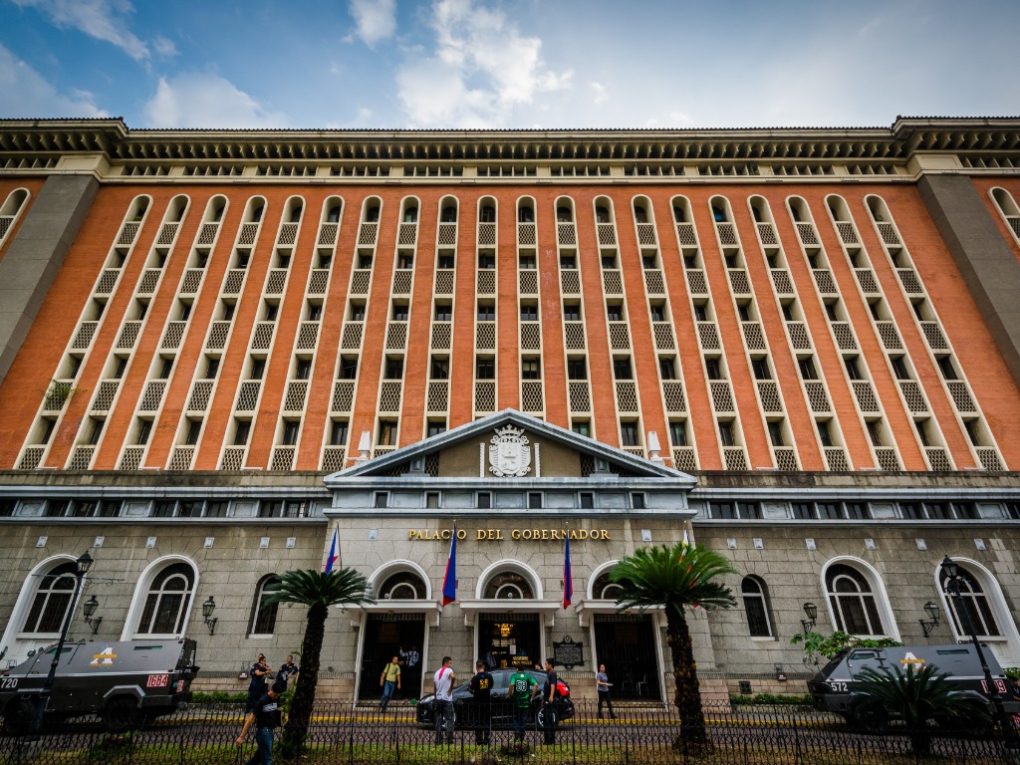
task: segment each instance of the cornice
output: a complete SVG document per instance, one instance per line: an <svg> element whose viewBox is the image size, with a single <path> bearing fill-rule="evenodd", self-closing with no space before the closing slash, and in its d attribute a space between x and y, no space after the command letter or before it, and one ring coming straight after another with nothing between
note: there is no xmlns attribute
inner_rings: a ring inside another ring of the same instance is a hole
<svg viewBox="0 0 1020 765"><path fill-rule="evenodd" d="M698 179L758 181L790 171L785 180L804 180L796 168L812 165L861 165L860 176L872 178L867 166L884 164L882 175L909 176L918 171L906 169L914 155L930 153L978 156L1014 155L1020 168L1020 117L900 117L889 127L811 127L696 129L433 130L294 130L290 129L202 130L129 129L122 119L0 119L0 173L84 171L51 160L92 154L103 158L110 171L100 175L133 180L285 181L331 180L336 182L388 180L384 171L379 177L330 177L330 170L357 164L378 168L518 166L569 170L586 164L615 170L611 177L551 173L551 181L689 181ZM468 177L409 176L398 171L395 181L461 183ZM478 182L535 182L535 178L479 175ZM194 170L207 166L231 167L231 173L208 176ZM303 171L281 177L270 170L285 165ZM166 164L151 176L130 169ZM832 181L832 169L822 169L819 176ZM672 167L665 179L653 171ZM170 167L185 169L175 174Z"/></svg>

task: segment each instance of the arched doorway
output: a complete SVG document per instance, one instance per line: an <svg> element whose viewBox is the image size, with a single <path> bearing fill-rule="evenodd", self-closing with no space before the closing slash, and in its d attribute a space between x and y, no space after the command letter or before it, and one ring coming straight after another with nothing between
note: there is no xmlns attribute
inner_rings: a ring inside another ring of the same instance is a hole
<svg viewBox="0 0 1020 765"><path fill-rule="evenodd" d="M491 668L532 668L542 663L542 622L538 612L528 609L527 604L538 597L536 579L530 571L502 568L491 573L484 581L480 594L483 600L505 604L505 609L486 610L478 614L477 647L477 656Z"/></svg>

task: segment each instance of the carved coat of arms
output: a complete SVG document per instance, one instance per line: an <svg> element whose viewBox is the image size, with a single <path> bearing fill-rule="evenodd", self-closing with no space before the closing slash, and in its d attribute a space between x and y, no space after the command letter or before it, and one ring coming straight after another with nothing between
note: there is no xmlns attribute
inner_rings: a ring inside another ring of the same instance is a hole
<svg viewBox="0 0 1020 765"><path fill-rule="evenodd" d="M521 477L527 475L531 467L531 453L528 439L522 430L509 425L503 428L496 429L496 435L492 437L489 447L489 469L496 477Z"/></svg>

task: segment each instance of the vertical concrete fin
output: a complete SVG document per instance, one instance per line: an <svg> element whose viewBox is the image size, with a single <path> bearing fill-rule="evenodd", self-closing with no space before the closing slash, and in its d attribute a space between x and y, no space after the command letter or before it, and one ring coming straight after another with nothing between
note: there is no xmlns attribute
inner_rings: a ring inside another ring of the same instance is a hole
<svg viewBox="0 0 1020 765"><path fill-rule="evenodd" d="M54 175L47 179L21 224L18 232L0 263L0 383L4 380L22 345L80 227L90 209L98 190L98 183L94 177L83 175Z"/></svg>
<svg viewBox="0 0 1020 765"><path fill-rule="evenodd" d="M919 182L919 191L951 253L1016 383L1020 387L1020 300L1020 266L970 179L959 175L926 175Z"/></svg>

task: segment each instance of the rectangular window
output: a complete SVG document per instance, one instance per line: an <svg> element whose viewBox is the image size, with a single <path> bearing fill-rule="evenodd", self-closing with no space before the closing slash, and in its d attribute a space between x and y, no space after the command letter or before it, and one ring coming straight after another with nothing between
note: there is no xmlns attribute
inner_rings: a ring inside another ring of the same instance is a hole
<svg viewBox="0 0 1020 765"><path fill-rule="evenodd" d="M579 496L579 505L581 509L594 509L594 493L590 492L581 492Z"/></svg>
<svg viewBox="0 0 1020 765"><path fill-rule="evenodd" d="M520 307L520 321L538 321L538 312L537 305L523 304Z"/></svg>
<svg viewBox="0 0 1020 765"><path fill-rule="evenodd" d="M491 509L491 493L487 492L478 492L476 496L476 507L479 509Z"/></svg>
<svg viewBox="0 0 1020 765"><path fill-rule="evenodd" d="M100 504L99 513L97 514L101 517L115 517L119 516L121 508L121 500L103 500Z"/></svg>
<svg viewBox="0 0 1020 765"><path fill-rule="evenodd" d="M429 509L438 509L440 506L440 496L439 492L426 492L425 498L426 502L425 506Z"/></svg>
<svg viewBox="0 0 1020 765"><path fill-rule="evenodd" d="M140 419L138 423L135 440L135 445L146 445L151 434L152 426L152 420Z"/></svg>
<svg viewBox="0 0 1020 765"><path fill-rule="evenodd" d="M295 368L295 379L300 380L308 380L311 374L312 366L311 360L302 358L297 360Z"/></svg>
<svg viewBox="0 0 1020 765"><path fill-rule="evenodd" d="M438 357L432 357L430 365L430 374L432 379L437 380L444 380L449 378L449 359Z"/></svg>
<svg viewBox="0 0 1020 765"><path fill-rule="evenodd" d="M781 447L785 445L785 441L783 431L783 427L781 422L767 422L768 430L771 443L775 447Z"/></svg>
<svg viewBox="0 0 1020 765"><path fill-rule="evenodd" d="M182 500L179 505L178 517L187 518L196 518L201 517L204 503L200 500Z"/></svg>
<svg viewBox="0 0 1020 765"><path fill-rule="evenodd" d="M590 437L591 433L590 422L587 420L573 420L571 423L571 428L573 432L585 437Z"/></svg>
<svg viewBox="0 0 1020 765"><path fill-rule="evenodd" d="M378 446L396 446L398 424L396 420L386 419L379 420L378 441Z"/></svg>
<svg viewBox="0 0 1020 765"><path fill-rule="evenodd" d="M357 322L363 321L365 317L365 307L364 303L352 301L349 305L349 320Z"/></svg>
<svg viewBox="0 0 1020 765"><path fill-rule="evenodd" d="M491 358L478 358L476 361L476 378L480 380L488 380L495 379L495 359Z"/></svg>
<svg viewBox="0 0 1020 765"><path fill-rule="evenodd" d="M338 371L338 379L356 379L358 366L358 357L341 357L341 359Z"/></svg>
<svg viewBox="0 0 1020 765"><path fill-rule="evenodd" d="M426 436L431 437L441 434L447 429L445 420L429 420L427 423Z"/></svg>
<svg viewBox="0 0 1020 765"><path fill-rule="evenodd" d="M755 502L738 502L737 504L738 514L741 519L750 520L757 520L762 518L762 513L760 504Z"/></svg>
<svg viewBox="0 0 1020 765"><path fill-rule="evenodd" d="M153 508L152 517L167 518L174 517L176 508L176 501L172 500L162 500L160 501L156 501Z"/></svg>
<svg viewBox="0 0 1020 765"><path fill-rule="evenodd" d="M647 506L646 501L646 494L643 492L633 492L631 495L631 503L632 509L639 510L646 509Z"/></svg>
<svg viewBox="0 0 1020 765"><path fill-rule="evenodd" d="M63 517L68 511L70 507L70 500L50 500L46 502L45 517Z"/></svg>
<svg viewBox="0 0 1020 765"><path fill-rule="evenodd" d="M737 515L734 503L728 502L711 502L709 506L710 517L714 519L736 519Z"/></svg>
<svg viewBox="0 0 1020 765"><path fill-rule="evenodd" d="M817 503L817 509L819 518L826 520L837 520L842 518L841 509L838 503Z"/></svg>
<svg viewBox="0 0 1020 765"><path fill-rule="evenodd" d="M631 421L620 422L621 442L621 446L640 446L637 424L638 423Z"/></svg>
<svg viewBox="0 0 1020 765"><path fill-rule="evenodd" d="M295 420L287 420L284 425L281 440L281 444L287 446L293 446L297 444L300 427L300 422Z"/></svg>
<svg viewBox="0 0 1020 765"><path fill-rule="evenodd" d="M975 503L971 502L954 502L952 505L956 518L968 520L976 520L980 517Z"/></svg>
<svg viewBox="0 0 1020 765"><path fill-rule="evenodd" d="M669 426L669 431L671 443L675 447L688 446L686 422L682 421L670 421Z"/></svg>
<svg viewBox="0 0 1020 765"><path fill-rule="evenodd" d="M568 379L573 380L587 380L587 374L586 363L584 358L569 358L567 361L567 369Z"/></svg>
<svg viewBox="0 0 1020 765"><path fill-rule="evenodd" d="M824 420L819 420L816 424L817 430L822 447L829 447L833 446L829 422Z"/></svg>
<svg viewBox="0 0 1020 765"><path fill-rule="evenodd" d="M330 428L329 444L333 446L346 446L348 435L348 422L345 420L332 420Z"/></svg>
<svg viewBox="0 0 1020 765"><path fill-rule="evenodd" d="M205 517L210 518L222 518L227 517L228 502L223 500L211 500L207 502L206 507Z"/></svg>
<svg viewBox="0 0 1020 765"><path fill-rule="evenodd" d="M477 321L495 321L495 307L493 304L483 303L479 303L477 309Z"/></svg>
<svg viewBox="0 0 1020 765"><path fill-rule="evenodd" d="M187 422L187 427L184 441L185 445L197 445L201 431L202 425L202 419L189 419Z"/></svg>
<svg viewBox="0 0 1020 765"><path fill-rule="evenodd" d="M258 517L263 518L278 518L283 516L284 505L283 501L261 501L259 505Z"/></svg>
<svg viewBox="0 0 1020 765"><path fill-rule="evenodd" d="M718 428L721 442L724 447L734 446L734 437L732 423L728 422L718 422Z"/></svg>
<svg viewBox="0 0 1020 765"><path fill-rule="evenodd" d="M250 432L251 425L250 421L244 420L236 420L235 432L233 442L233 446L242 446L246 445Z"/></svg>
<svg viewBox="0 0 1020 765"><path fill-rule="evenodd" d="M804 380L813 380L817 379L817 372L812 357L806 357L798 360L798 364L800 369L801 375Z"/></svg>
<svg viewBox="0 0 1020 765"><path fill-rule="evenodd" d="M756 379L761 380L770 380L772 377L770 366L767 357L760 357L758 358L752 359L752 367Z"/></svg>
<svg viewBox="0 0 1020 765"><path fill-rule="evenodd" d="M811 520L815 518L813 503L792 503L793 518L800 520Z"/></svg>
<svg viewBox="0 0 1020 765"><path fill-rule="evenodd" d="M613 358L613 367L614 377L619 380L627 380L632 379L632 372L631 363L629 358Z"/></svg>
<svg viewBox="0 0 1020 765"><path fill-rule="evenodd" d="M900 503L901 518L913 520L922 519L923 516L920 504L916 503Z"/></svg>
<svg viewBox="0 0 1020 765"><path fill-rule="evenodd" d="M543 496L541 492L529 492L527 496L528 509L541 509L543 506Z"/></svg>
<svg viewBox="0 0 1020 765"><path fill-rule="evenodd" d="M540 359L536 358L527 358L521 360L521 378L525 380L536 380L541 379L541 372Z"/></svg>
<svg viewBox="0 0 1020 765"><path fill-rule="evenodd" d="M925 509L928 519L941 520L953 519L953 514L948 504L944 503L925 503Z"/></svg>
<svg viewBox="0 0 1020 765"><path fill-rule="evenodd" d="M437 303L435 306L434 319L437 321L452 321L452 306L447 303Z"/></svg>
<svg viewBox="0 0 1020 765"><path fill-rule="evenodd" d="M845 510L845 518L852 520L861 520L869 518L868 508L866 503L848 502L844 504Z"/></svg>
<svg viewBox="0 0 1020 765"><path fill-rule="evenodd" d="M388 499L389 495L388 492L375 492L374 497L374 508L380 509L388 507Z"/></svg>
<svg viewBox="0 0 1020 765"><path fill-rule="evenodd" d="M265 372L266 363L265 359L259 358L253 358L251 361L251 366L249 374L249 379L256 380L261 380Z"/></svg>

